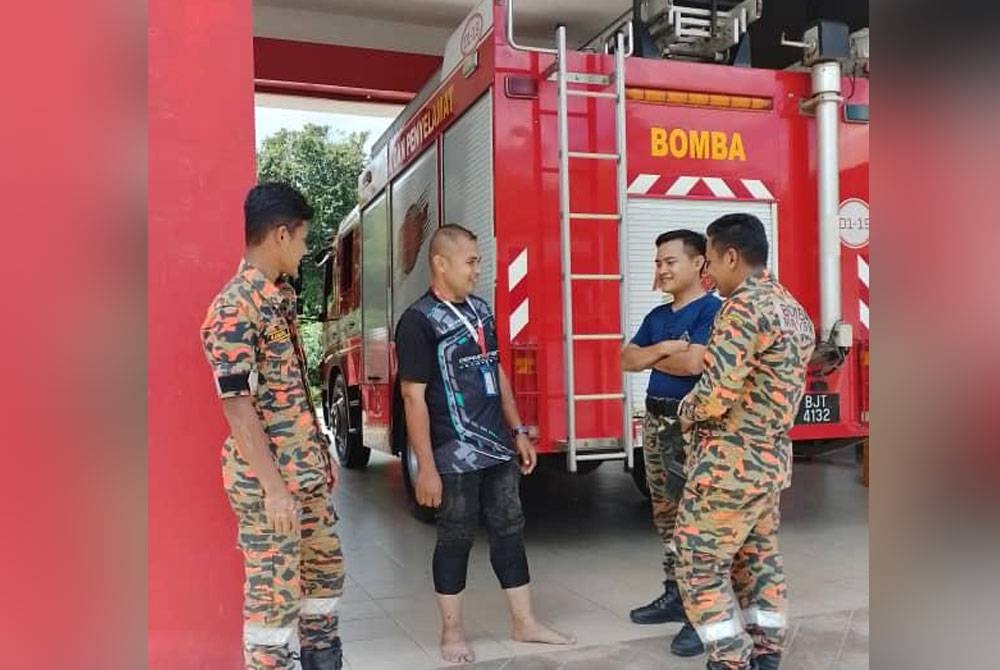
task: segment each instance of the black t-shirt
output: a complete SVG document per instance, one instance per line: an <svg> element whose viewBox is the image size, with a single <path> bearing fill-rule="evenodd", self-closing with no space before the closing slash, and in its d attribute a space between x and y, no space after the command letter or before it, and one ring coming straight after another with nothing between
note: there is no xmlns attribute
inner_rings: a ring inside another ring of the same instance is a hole
<svg viewBox="0 0 1000 670"><path fill-rule="evenodd" d="M436 466L441 473L461 473L475 471L510 460L514 454L509 433L504 423L500 401L499 366L495 321L488 304L474 295L462 302L450 303L439 300L431 291L404 311L397 326L395 337L400 380L427 384L425 395L430 417L430 431ZM485 338L485 347L480 346L478 334L480 324Z"/></svg>

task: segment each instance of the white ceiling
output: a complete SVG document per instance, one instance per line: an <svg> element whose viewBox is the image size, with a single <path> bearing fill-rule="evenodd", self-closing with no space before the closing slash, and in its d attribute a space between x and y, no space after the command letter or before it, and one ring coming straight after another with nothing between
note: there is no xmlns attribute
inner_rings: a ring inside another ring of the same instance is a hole
<svg viewBox="0 0 1000 670"><path fill-rule="evenodd" d="M477 2L473 0L254 0L255 34L260 36L440 55L448 37ZM588 39L631 6L631 0L515 0L515 16L516 38L527 43L549 43L554 40L555 23L566 23L571 44Z"/></svg>

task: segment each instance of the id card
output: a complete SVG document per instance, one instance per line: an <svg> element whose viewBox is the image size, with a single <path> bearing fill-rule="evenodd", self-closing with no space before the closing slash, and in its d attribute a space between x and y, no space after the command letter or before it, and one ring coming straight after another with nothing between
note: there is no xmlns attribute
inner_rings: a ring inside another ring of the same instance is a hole
<svg viewBox="0 0 1000 670"><path fill-rule="evenodd" d="M485 392L486 396L490 397L494 397L498 395L498 390L495 375L492 366L483 366L481 369L483 376Z"/></svg>

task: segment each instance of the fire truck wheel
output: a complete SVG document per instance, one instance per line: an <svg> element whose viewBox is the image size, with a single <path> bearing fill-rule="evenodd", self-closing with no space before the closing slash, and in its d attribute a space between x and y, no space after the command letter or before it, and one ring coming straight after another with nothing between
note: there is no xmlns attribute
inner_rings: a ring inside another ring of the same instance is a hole
<svg viewBox="0 0 1000 670"><path fill-rule="evenodd" d="M641 449L634 450L634 464L631 473L634 483L642 495L649 500L650 494L646 477L643 454Z"/></svg>
<svg viewBox="0 0 1000 670"><path fill-rule="evenodd" d="M583 475L591 473L597 470L604 462L600 460L593 460L589 461L579 461L577 464L577 470L576 474Z"/></svg>
<svg viewBox="0 0 1000 670"><path fill-rule="evenodd" d="M417 476L418 469L417 460L407 440L400 453L404 484L411 513L415 518L424 523L433 523L435 519L435 509L421 505L417 502L414 483Z"/></svg>
<svg viewBox="0 0 1000 670"><path fill-rule="evenodd" d="M370 449L363 446L359 426L352 432L352 414L350 404L350 396L343 376L337 375L331 392L327 394L330 399L327 415L330 419L331 423L330 427L334 437L335 446L339 463L344 467L350 469L362 469L368 464L370 457Z"/></svg>

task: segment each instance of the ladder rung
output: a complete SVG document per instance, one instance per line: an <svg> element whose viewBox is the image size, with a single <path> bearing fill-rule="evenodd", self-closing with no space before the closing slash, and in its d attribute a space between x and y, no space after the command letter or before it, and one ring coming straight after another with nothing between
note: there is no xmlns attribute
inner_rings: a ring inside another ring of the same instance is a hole
<svg viewBox="0 0 1000 670"><path fill-rule="evenodd" d="M608 281L620 281L624 277L620 274L572 274L570 279L577 280Z"/></svg>
<svg viewBox="0 0 1000 670"><path fill-rule="evenodd" d="M624 393L608 393L606 394L582 394L571 396L576 401L586 401L609 400L613 400L624 399Z"/></svg>
<svg viewBox="0 0 1000 670"><path fill-rule="evenodd" d="M610 153L588 152L569 151L567 155L571 158L603 160L619 160L619 154Z"/></svg>
<svg viewBox="0 0 1000 670"><path fill-rule="evenodd" d="M679 27L676 32L678 38L697 37L706 38L711 36L710 30L707 28L693 27Z"/></svg>
<svg viewBox="0 0 1000 670"><path fill-rule="evenodd" d="M624 459L627 458L627 453L623 451L621 452L599 453L585 453L576 455L576 461L608 460Z"/></svg>
<svg viewBox="0 0 1000 670"><path fill-rule="evenodd" d="M621 216L619 214L607 213L578 213L570 212L569 217L574 219L587 220L620 220Z"/></svg>
<svg viewBox="0 0 1000 670"><path fill-rule="evenodd" d="M620 340L625 339L622 334L576 334L572 336L574 341L591 341Z"/></svg>
<svg viewBox="0 0 1000 670"><path fill-rule="evenodd" d="M587 90L567 89L567 95L574 96L595 98L616 99L617 93L607 92L591 91Z"/></svg>
<svg viewBox="0 0 1000 670"><path fill-rule="evenodd" d="M566 78L567 83L571 83L609 86L611 82L611 76L603 74L597 74L567 71Z"/></svg>
<svg viewBox="0 0 1000 670"><path fill-rule="evenodd" d="M711 20L702 18L696 18L692 16L681 16L680 21L691 25L710 26L711 24Z"/></svg>

